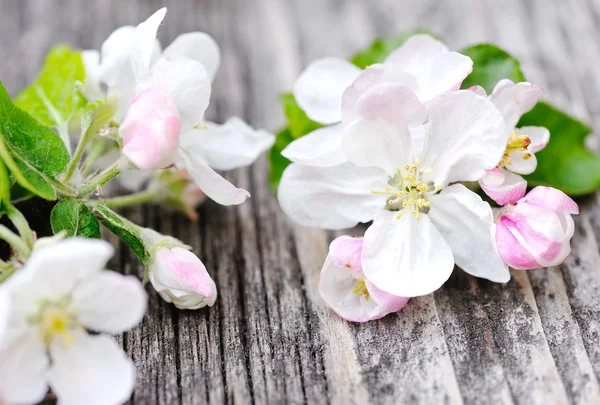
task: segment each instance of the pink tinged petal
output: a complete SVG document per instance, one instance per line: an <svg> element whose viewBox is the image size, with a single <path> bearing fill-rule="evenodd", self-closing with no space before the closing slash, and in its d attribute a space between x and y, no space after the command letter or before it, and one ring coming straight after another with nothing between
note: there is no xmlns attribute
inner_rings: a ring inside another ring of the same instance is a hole
<svg viewBox="0 0 600 405"><path fill-rule="evenodd" d="M71 309L77 314L78 322L88 329L113 334L121 333L130 330L142 320L147 306L147 295L141 283L136 277L123 275L110 271L104 271L87 279L78 285L72 295Z"/></svg>
<svg viewBox="0 0 600 405"><path fill-rule="evenodd" d="M386 58L385 63L399 66L408 73L416 75L428 67L438 55L450 52L447 47L443 42L425 34L417 34L408 39L403 45L394 51Z"/></svg>
<svg viewBox="0 0 600 405"><path fill-rule="evenodd" d="M344 229L354 226L360 222L367 222L373 219L377 211L385 207L387 201L385 196L375 195L371 191L383 191L387 185L388 177L385 172L377 168L361 168L350 163L344 163L333 167L314 167L292 164L284 172L278 190L278 197L281 208L293 220L305 226L312 226L327 229Z"/></svg>
<svg viewBox="0 0 600 405"><path fill-rule="evenodd" d="M521 116L531 110L543 96L544 92L542 88L526 82L516 83L516 84L506 78L498 83L490 96L490 99L502 113L509 129L515 128Z"/></svg>
<svg viewBox="0 0 600 405"><path fill-rule="evenodd" d="M548 129L543 127L539 127L528 126L515 129L517 135L526 135L530 138L531 143L528 148L529 152L536 153L545 148L549 142L550 138L550 133Z"/></svg>
<svg viewBox="0 0 600 405"><path fill-rule="evenodd" d="M501 206L516 202L525 195L527 188L527 182L520 176L500 168L496 168L486 172L483 178L479 180L479 184L484 192L494 201Z"/></svg>
<svg viewBox="0 0 600 405"><path fill-rule="evenodd" d="M532 189L522 201L530 205L536 206L545 207L557 212L568 214L579 214L579 208L576 202L563 192L555 188L542 186L539 186Z"/></svg>
<svg viewBox="0 0 600 405"><path fill-rule="evenodd" d="M149 89L142 92L134 99L122 124L119 129L119 134L123 140L122 152L136 167L143 170L160 169L170 166L174 163L177 156L179 143L180 123L179 115L174 103L165 91L158 89Z"/></svg>
<svg viewBox="0 0 600 405"><path fill-rule="evenodd" d="M388 293L378 288L372 283L367 279L365 279L366 285L371 298L378 304L378 313L382 317L390 313L396 312L403 308L408 302L410 298L396 296Z"/></svg>
<svg viewBox="0 0 600 405"><path fill-rule="evenodd" d="M378 212L374 222L365 233L362 260L364 274L376 287L390 294L403 297L412 297L426 295L440 288L450 276L454 267L454 259L450 247L442 235L436 228L426 214L421 213L419 222L414 215L407 212L401 218L397 219L398 212L383 210Z"/></svg>
<svg viewBox="0 0 600 405"><path fill-rule="evenodd" d="M335 264L341 266L347 267L351 270L355 277L362 277L362 271L361 256L363 244L363 238L352 237L344 235L337 238L330 244L329 251Z"/></svg>
<svg viewBox="0 0 600 405"><path fill-rule="evenodd" d="M504 221L500 220L495 227L495 242L498 253L507 265L515 269L533 269L542 267L527 249L522 246L521 244L513 234Z"/></svg>
<svg viewBox="0 0 600 405"><path fill-rule="evenodd" d="M163 57L152 67L152 85L167 92L173 101L181 118L181 126L183 132L195 126L202 126L204 114L209 104L211 92L211 80L204 66L198 62L183 56L177 56L168 59Z"/></svg>
<svg viewBox="0 0 600 405"><path fill-rule="evenodd" d="M436 56L430 65L416 76L420 89L417 93L421 102L427 102L432 100L441 95L458 90L464 79L473 71L473 61L468 57L456 52L447 52Z"/></svg>
<svg viewBox="0 0 600 405"><path fill-rule="evenodd" d="M344 126L340 124L330 126L318 129L290 143L280 154L293 162L311 166L317 166L328 167L337 165L348 161L342 149L342 139L344 135Z"/></svg>
<svg viewBox="0 0 600 405"><path fill-rule="evenodd" d="M260 155L271 147L275 140L275 136L264 130L254 130L242 120L236 117L231 117L223 126L209 122L197 128L193 128L183 133L181 137L181 147L191 154L198 154L203 157L209 166L218 170L229 170L251 165Z"/></svg>
<svg viewBox="0 0 600 405"><path fill-rule="evenodd" d="M191 32L179 35L164 51L162 55L166 58L173 58L179 55L187 57L200 63L205 67L208 74L212 80L217 72L220 62L221 57L219 48L217 44L211 36L205 33L199 32Z"/></svg>
<svg viewBox="0 0 600 405"><path fill-rule="evenodd" d="M150 268L150 279L154 287L167 302L173 302L179 309L196 309L206 306L211 306L215 303L217 296L216 286L203 264L195 254L183 248L162 248L157 251L154 261Z"/></svg>
<svg viewBox="0 0 600 405"><path fill-rule="evenodd" d="M422 159L422 167L431 167L432 171L427 179L442 186L449 183L460 181L477 181L485 174L486 170L496 167L504 153L508 136L508 131L501 115L490 101L469 91L458 91L437 99L429 104L429 120Z"/></svg>
<svg viewBox="0 0 600 405"><path fill-rule="evenodd" d="M490 235L493 222L493 215L490 206L477 195L461 184L456 184L443 189L441 193L430 197L431 207L428 213L431 220L449 245L452 250L456 264L466 272L474 276L501 283L508 282L510 278L510 273L506 265L498 255L495 249Z"/></svg>
<svg viewBox="0 0 600 405"><path fill-rule="evenodd" d="M132 60L133 70L138 81L142 82L150 79L150 68L158 29L168 11L164 7L157 11L145 21L137 26L135 30L135 40L133 49Z"/></svg>
<svg viewBox="0 0 600 405"><path fill-rule="evenodd" d="M45 347L39 336L37 329L31 328L28 332L8 345L4 345L0 350L0 403L15 404L34 404L42 401L48 390L46 379L46 373L49 363Z"/></svg>
<svg viewBox="0 0 600 405"><path fill-rule="evenodd" d="M360 69L349 62L342 59L330 58L316 60L302 73L295 83L293 91L296 100L298 104L312 120L316 121L322 124L332 124L341 121L341 105L342 95L346 89L360 73Z"/></svg>
<svg viewBox="0 0 600 405"><path fill-rule="evenodd" d="M467 90L471 91L481 96L486 97L487 97L487 93L485 89L482 87L478 85L474 85L476 86L473 86L468 89Z"/></svg>
<svg viewBox="0 0 600 405"><path fill-rule="evenodd" d="M208 165L200 156L191 154L184 149L180 149L179 154L184 166L200 189L210 198L221 205L238 205L244 202L251 195L248 191L236 187L208 166Z"/></svg>
<svg viewBox="0 0 600 405"><path fill-rule="evenodd" d="M61 405L78 405L83 404L92 405L121 404L127 401L132 394L135 383L135 366L114 339L105 335L92 336L82 331L75 334L75 340L73 344L65 345L58 343L53 344L50 349L52 360L52 365L48 373L48 380Z"/></svg>
<svg viewBox="0 0 600 405"><path fill-rule="evenodd" d="M418 84L415 77L396 66L387 64L376 64L370 66L359 74L354 82L344 91L342 99L342 121L347 126L359 120L369 118L373 113L377 113L378 107L387 107L386 112L390 113L390 108L393 109L394 105L382 105L383 103L377 101L377 92L373 93L368 92L374 87L380 85L396 85L404 87L415 92L418 90ZM361 101L364 96L368 96L367 100Z"/></svg>

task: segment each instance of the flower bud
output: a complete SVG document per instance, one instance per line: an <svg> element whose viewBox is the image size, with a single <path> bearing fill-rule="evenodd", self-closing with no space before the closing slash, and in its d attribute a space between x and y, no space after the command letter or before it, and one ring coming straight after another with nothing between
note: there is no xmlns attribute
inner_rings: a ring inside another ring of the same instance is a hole
<svg viewBox="0 0 600 405"><path fill-rule="evenodd" d="M400 297L389 294L375 287L363 274L361 260L363 238L356 238L348 236L341 236L331 243L328 255L320 275L319 286L319 291L322 298L329 307L341 317L351 322L363 322L381 318L390 313L398 311L405 306L409 298Z"/></svg>
<svg viewBox="0 0 600 405"><path fill-rule="evenodd" d="M123 141L122 153L138 168L143 170L165 168L174 164L177 156L179 142L180 120L178 112L171 98L162 90L151 88L140 93L133 99L126 116L119 129L119 133Z"/></svg>
<svg viewBox="0 0 600 405"><path fill-rule="evenodd" d="M149 279L153 286L165 301L173 303L179 309L197 309L207 306L211 306L215 303L217 296L216 286L200 259L190 251L182 247L162 247L155 252L149 268Z"/></svg>
<svg viewBox="0 0 600 405"><path fill-rule="evenodd" d="M579 209L576 203L564 193L556 189L541 186L535 188L515 203L506 206L500 211L493 229L493 237L499 254L506 264L515 269L526 270L559 265L567 258L571 251L570 241L574 233L574 222L570 214L579 214Z"/></svg>

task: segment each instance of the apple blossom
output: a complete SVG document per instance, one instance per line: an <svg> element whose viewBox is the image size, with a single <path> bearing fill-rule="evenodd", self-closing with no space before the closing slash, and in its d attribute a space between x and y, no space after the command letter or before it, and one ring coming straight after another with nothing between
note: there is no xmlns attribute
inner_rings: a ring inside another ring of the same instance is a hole
<svg viewBox="0 0 600 405"><path fill-rule="evenodd" d="M170 97L164 91L157 89L144 90L134 98L123 122L119 128L119 133L123 140L122 153L138 168L144 170L165 168L174 164L177 154L179 142L180 121L178 112Z"/></svg>
<svg viewBox="0 0 600 405"><path fill-rule="evenodd" d="M362 261L363 273L375 286L386 292L397 296L410 297L428 294L440 287L450 276L455 263L468 273L498 282L507 282L510 276L507 268L495 252L490 235L493 218L491 207L463 185L450 183L478 180L489 169L495 167L503 155L508 132L503 117L489 100L469 91L457 91L430 101L426 108L411 89L401 84L384 83L373 87L345 107L354 119L343 138L343 152L349 161L330 167L307 166L295 163L287 167L280 182L278 197L282 208L291 218L304 225L332 229L348 228L362 222L374 221L365 234Z"/></svg>
<svg viewBox="0 0 600 405"><path fill-rule="evenodd" d="M0 286L0 296L7 295L10 301L8 329L0 342L0 394L7 403L37 403L43 399L49 386L57 397L60 404L121 404L129 398L134 388L135 367L113 338L104 334L88 334L86 330L110 334L123 333L139 323L145 313L147 296L140 282L134 277L102 270L114 251L108 243L97 240L70 238L35 251L22 269Z"/></svg>
<svg viewBox="0 0 600 405"><path fill-rule="evenodd" d="M441 42L426 34L418 34L408 39L404 44L389 55L383 64L374 64L363 71L344 59L328 58L315 61L303 72L294 85L294 96L298 104L310 118L319 123L329 126L317 130L290 144L281 154L294 162L315 166L331 166L344 162L345 158L340 150L344 129L340 122L349 123L350 116L343 110L343 104L350 104L376 84L401 82L415 91L420 101L425 103L447 92L459 89L462 82L472 71L473 61L468 57L451 51Z"/></svg>
<svg viewBox="0 0 600 405"><path fill-rule="evenodd" d="M539 87L525 82L515 83L505 78L497 84L489 98L501 112L507 124L509 133L505 152L496 169L488 172L479 182L483 190L499 205L504 205L518 194L517 199L525 195L526 186L522 177L514 174L531 174L537 166L535 153L541 150L548 144L550 136L549 131L542 127L516 127L522 115L531 110L543 96L543 90ZM485 90L479 87L471 89L481 95L486 95Z"/></svg>
<svg viewBox="0 0 600 405"><path fill-rule="evenodd" d="M579 213L578 205L569 197L560 190L548 187L538 186L533 189L524 197L502 208L497 216L493 230L493 237L499 254L506 264L515 269L523 270L560 265L571 252L570 241L574 233L574 222L571 215Z"/></svg>
<svg viewBox="0 0 600 405"><path fill-rule="evenodd" d="M331 243L328 256L322 269L319 282L319 293L327 305L341 317L351 322L364 322L381 318L390 313L398 311L407 304L409 298L399 297L388 294L374 286L363 274L361 262L363 239L346 236L341 236Z"/></svg>
<svg viewBox="0 0 600 405"><path fill-rule="evenodd" d="M130 103L134 94L150 89L158 89L166 93L175 106L180 118L179 145L178 155L175 163L178 168L186 169L203 192L210 198L223 205L241 204L250 195L247 191L234 186L212 169L225 170L246 166L254 162L260 154L272 146L275 136L265 131L256 131L237 118L231 119L222 126L204 121L204 113L209 104L212 80L220 62L219 48L211 37L203 33L197 32L180 35L161 53L156 40L157 31L167 11L164 7L136 27L123 27L114 32L102 46L102 59L97 67L94 63L98 59L92 54L86 58L86 71L98 74L89 81L108 84L108 92L117 93L121 105ZM124 77L116 82L112 77ZM121 41L113 40L114 35Z"/></svg>

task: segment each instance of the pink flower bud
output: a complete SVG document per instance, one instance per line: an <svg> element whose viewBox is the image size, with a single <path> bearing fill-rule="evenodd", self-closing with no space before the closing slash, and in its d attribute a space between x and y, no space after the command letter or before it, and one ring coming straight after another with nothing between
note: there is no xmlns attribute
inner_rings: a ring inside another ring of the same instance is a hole
<svg viewBox="0 0 600 405"><path fill-rule="evenodd" d="M363 274L361 260L363 238L355 238L347 236L341 236L331 243L328 255L320 275L319 288L320 295L327 305L341 317L349 321L362 322L381 318L390 313L398 311L405 306L410 298L398 297L384 292L373 285Z"/></svg>
<svg viewBox="0 0 600 405"><path fill-rule="evenodd" d="M133 99L126 116L119 129L119 133L123 140L122 153L138 168L144 170L165 168L174 164L176 159L179 141L180 121L179 115L174 103L164 91L157 89L149 89L140 93Z"/></svg>
<svg viewBox="0 0 600 405"><path fill-rule="evenodd" d="M177 308L184 309L197 309L206 306L212 306L215 302L217 296L216 285L208 273L203 263L190 251L181 247L164 247L157 250L149 269L149 278L153 286L165 301L174 303Z"/></svg>
<svg viewBox="0 0 600 405"><path fill-rule="evenodd" d="M576 203L563 192L553 188L540 186L535 188L515 203L505 206L501 211L493 228L493 235L498 253L507 265L515 269L523 270L560 265L571 252L570 241L574 232L574 222L570 214L579 214L579 209Z"/></svg>

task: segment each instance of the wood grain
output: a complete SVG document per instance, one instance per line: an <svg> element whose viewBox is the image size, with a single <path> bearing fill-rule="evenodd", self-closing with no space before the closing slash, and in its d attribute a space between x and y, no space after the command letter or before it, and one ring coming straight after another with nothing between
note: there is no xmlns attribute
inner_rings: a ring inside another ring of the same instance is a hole
<svg viewBox="0 0 600 405"><path fill-rule="evenodd" d="M413 299L403 311L365 325L348 324L332 314L319 299L316 282L332 233L295 226L282 213L266 184L267 164L263 158L250 168L227 173L228 179L252 192L252 199L241 206L227 209L210 202L201 207L197 224L153 206L125 211L133 220L173 235L192 245L217 283L220 295L214 308L192 312L176 310L150 291L150 309L139 327L117 338L137 364L138 376L131 404L585 404L600 403L600 206L597 196L582 200L583 212L577 219L572 255L561 267L516 273L506 286L473 279L458 269L445 287L430 296ZM544 86L551 101L591 124L600 125L600 0L458 0L450 2L421 0L166 0L169 11L159 37L166 45L180 33L197 30L212 34L222 48L222 65L215 82L209 117L220 122L236 114L255 126L276 130L284 121L276 100L280 92L290 89L295 78L310 61L323 56L347 57L377 37L422 27L438 32L454 48L485 41L497 43L520 59L529 80ZM82 48L98 47L117 26L139 23L163 4L157 0L103 1L69 0L0 0L0 78L13 96L34 77L49 47L61 41ZM119 250L111 266L126 273L141 274L141 266L127 248L108 236ZM600 149L597 136L589 139L592 148Z"/></svg>

